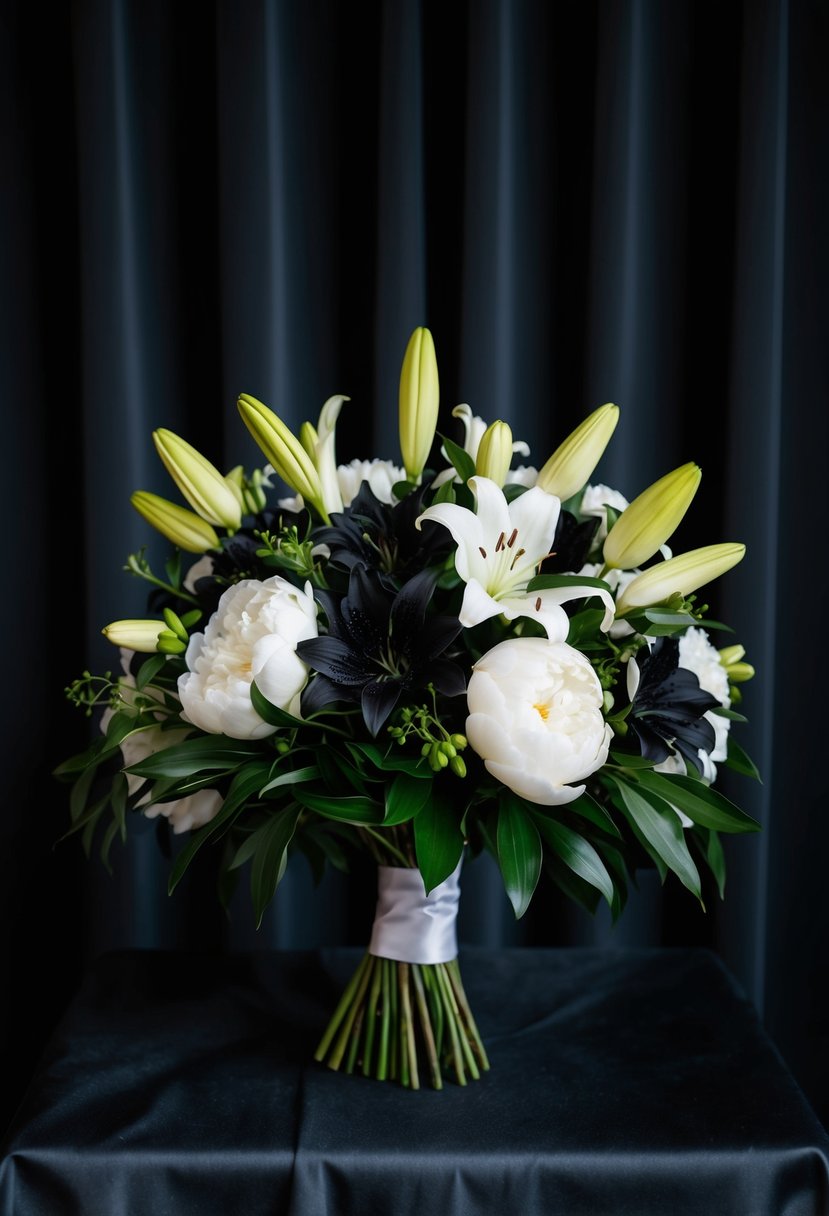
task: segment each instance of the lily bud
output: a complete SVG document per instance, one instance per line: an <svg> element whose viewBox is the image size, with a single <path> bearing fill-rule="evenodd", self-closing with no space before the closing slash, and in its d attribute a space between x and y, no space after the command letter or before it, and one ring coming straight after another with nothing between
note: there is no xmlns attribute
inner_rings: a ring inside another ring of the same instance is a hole
<svg viewBox="0 0 829 1216"><path fill-rule="evenodd" d="M610 568L635 569L652 557L675 531L685 514L698 488L702 472L695 463L689 462L666 475L646 489L624 510L608 533L603 548L604 561Z"/></svg>
<svg viewBox="0 0 829 1216"><path fill-rule="evenodd" d="M330 522L322 503L322 490L318 473L311 458L295 435L266 405L246 394L242 394L238 399L238 409L250 433L267 458L278 476L307 502L314 506L326 521Z"/></svg>
<svg viewBox="0 0 829 1216"><path fill-rule="evenodd" d="M138 490L131 495L131 503L143 518L175 545L188 552L202 554L208 550L220 548L220 539L212 526L198 515L153 493Z"/></svg>
<svg viewBox="0 0 829 1216"><path fill-rule="evenodd" d="M513 441L511 427L503 421L496 421L488 427L481 439L476 458L476 474L490 479L500 487L503 487L511 462L513 450Z"/></svg>
<svg viewBox="0 0 829 1216"><path fill-rule="evenodd" d="M308 428L308 438L313 433L314 445L311 453L321 483L323 504L327 513L342 512L343 504L337 471L335 444L335 427L343 403L351 399L342 395L334 395L326 401L321 411L316 430L309 424L305 424Z"/></svg>
<svg viewBox="0 0 829 1216"><path fill-rule="evenodd" d="M619 407L609 402L593 411L568 437L556 450L539 472L536 484L546 492L565 501L585 486L599 461L617 425L619 414Z"/></svg>
<svg viewBox="0 0 829 1216"><path fill-rule="evenodd" d="M411 334L402 365L399 392L399 431L402 457L408 480L417 482L427 461L434 437L437 423L439 402L439 379L433 340L430 331L424 327L419 327Z"/></svg>
<svg viewBox="0 0 829 1216"><path fill-rule="evenodd" d="M705 584L717 578L742 560L745 553L745 545L738 543L722 543L692 550L654 566L641 573L628 584L617 601L616 612L617 617L634 609L648 607L663 603L676 594L685 597Z"/></svg>
<svg viewBox="0 0 829 1216"><path fill-rule="evenodd" d="M265 509L267 502L266 494L262 488L264 477L261 469L253 469L250 478L246 477L242 465L237 465L225 475L226 480L239 499L243 512L255 515Z"/></svg>
<svg viewBox="0 0 829 1216"><path fill-rule="evenodd" d="M241 525L241 507L238 499L220 472L192 446L169 430L159 428L153 432L153 439L157 450L167 470L188 502L201 518L212 524L235 530Z"/></svg>
<svg viewBox="0 0 829 1216"><path fill-rule="evenodd" d="M154 653L159 649L157 645L160 633L167 631L164 621L140 619L126 619L113 622L102 629L103 635L114 645L142 653Z"/></svg>
<svg viewBox="0 0 829 1216"><path fill-rule="evenodd" d="M720 649L719 654L720 662L727 674L730 684L738 684L749 680L755 676L755 668L750 664L743 661L745 654L745 649L740 643Z"/></svg>

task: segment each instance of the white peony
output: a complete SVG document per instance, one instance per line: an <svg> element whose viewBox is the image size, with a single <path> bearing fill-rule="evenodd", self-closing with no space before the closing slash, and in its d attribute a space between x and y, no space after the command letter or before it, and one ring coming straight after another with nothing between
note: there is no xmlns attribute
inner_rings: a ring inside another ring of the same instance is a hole
<svg viewBox="0 0 829 1216"><path fill-rule="evenodd" d="M505 485L519 485L531 488L536 485L538 474L536 467L523 465L515 469L511 469L508 473L505 481Z"/></svg>
<svg viewBox="0 0 829 1216"><path fill-rule="evenodd" d="M601 546L606 538L608 531L606 505L621 513L630 505L627 499L619 492L602 484L593 485L587 484L582 497L580 513L584 516L595 516L601 521L594 540L594 546Z"/></svg>
<svg viewBox="0 0 829 1216"><path fill-rule="evenodd" d="M585 656L564 642L552 642L543 638L516 638L499 643L474 665L467 692L469 715L464 728L471 747L481 756L489 773L520 796L540 805L561 805L579 797L585 785L575 785L604 764L613 732L602 715L603 693L598 678Z"/></svg>
<svg viewBox="0 0 829 1216"><path fill-rule="evenodd" d="M718 699L724 708L730 708L730 701L727 672L721 663L718 651L711 643L705 631L691 626L679 640L679 666L691 671L696 675L702 689ZM710 711L703 716L714 729L715 740L712 752L698 751L703 767L703 775L708 782L715 782L717 774L716 763L724 761L727 755L730 720Z"/></svg>
<svg viewBox="0 0 829 1216"><path fill-rule="evenodd" d="M223 803L223 796L216 789L201 789L183 798L147 807L143 812L148 819L162 815L170 821L176 835L208 823L217 814ZM158 726L134 731L119 743L125 767L129 767L160 751L182 742L190 733L187 729L163 731ZM122 701L126 707L133 705L135 694L134 677L127 675L119 681ZM129 795L135 794L144 783L144 779L134 774L126 773ZM101 719L101 731L105 734L114 712L113 708L106 708ZM148 791L135 805L142 808L151 795ZM145 694L153 695L157 690L145 689Z"/></svg>
<svg viewBox="0 0 829 1216"><path fill-rule="evenodd" d="M386 460L364 460L354 459L349 464L336 466L337 479L343 506L348 507L356 496L363 481L367 481L372 492L377 499L384 504L391 505L397 502L392 490L395 484L406 479L405 470ZM281 508L297 512L303 509L304 501L301 495L278 499L278 504Z"/></svg>
<svg viewBox="0 0 829 1216"><path fill-rule="evenodd" d="M189 671L178 679L178 692L184 710L183 719L209 733L221 733L237 739L260 739L276 730L254 711L249 692L253 680L269 702L298 716L300 695L308 680L308 667L296 655L297 642L317 636L316 605L308 582L303 592L279 575L263 581L245 580L226 590L204 632L192 634L185 656Z"/></svg>

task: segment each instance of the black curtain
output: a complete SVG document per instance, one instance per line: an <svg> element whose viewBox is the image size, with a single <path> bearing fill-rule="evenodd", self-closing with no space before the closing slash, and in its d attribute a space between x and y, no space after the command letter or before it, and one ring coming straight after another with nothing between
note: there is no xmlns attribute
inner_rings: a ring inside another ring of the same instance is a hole
<svg viewBox="0 0 829 1216"><path fill-rule="evenodd" d="M407 336L419 323L433 329L441 372L443 429L461 400L487 419L506 418L540 462L587 411L613 399L623 418L597 475L632 497L666 470L693 458L703 466L703 486L675 541L680 549L727 539L747 542L747 560L711 590L711 610L733 624L759 674L747 689L741 741L763 770L762 787L736 777L721 786L764 824L758 837L729 842L727 899L702 913L686 893L647 874L619 926L583 915L547 890L517 926L492 866L477 860L465 874L461 941L491 944L703 945L718 951L743 984L819 1113L829 1118L829 984L824 870L829 828L823 773L827 697L821 631L828 594L822 528L826 520L829 153L829 6L817 0L621 0L572 4L532 0L302 0L216 0L215 4L90 0L42 12L21 0L0 9L0 189L4 573L0 915L7 972L3 1016L9 1107L88 959L105 950L134 946L229 950L364 942L373 901L365 875L328 877L318 891L297 860L257 935L244 897L227 923L217 909L208 862L168 899L167 868L149 823L139 824L108 874L73 841L55 844L68 824L66 791L49 774L94 728L64 701L62 689L85 668L112 668L115 656L98 631L108 620L144 613L143 586L120 569L148 532L127 501L133 488L170 492L149 435L159 425L180 432L221 467L261 462L234 409L239 392L254 393L297 427L335 391L350 395L339 426L338 456L396 456L396 385Z"/></svg>

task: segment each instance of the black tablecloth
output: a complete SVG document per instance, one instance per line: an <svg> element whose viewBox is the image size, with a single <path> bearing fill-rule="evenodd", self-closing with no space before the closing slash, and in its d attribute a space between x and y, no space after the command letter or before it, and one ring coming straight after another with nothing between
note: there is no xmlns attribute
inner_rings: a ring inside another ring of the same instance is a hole
<svg viewBox="0 0 829 1216"><path fill-rule="evenodd" d="M827 1213L829 1140L739 990L717 958L706 951L469 950L460 955L465 982L493 1068L480 1082L413 1093L391 1084L333 1073L311 1061L314 1046L360 952L346 950L214 957L137 951L106 955L94 966L49 1046L5 1143L0 1174L0 1211L5 1216L180 1216L197 1213L310 1216L560 1216L684 1216L788 1216Z"/></svg>

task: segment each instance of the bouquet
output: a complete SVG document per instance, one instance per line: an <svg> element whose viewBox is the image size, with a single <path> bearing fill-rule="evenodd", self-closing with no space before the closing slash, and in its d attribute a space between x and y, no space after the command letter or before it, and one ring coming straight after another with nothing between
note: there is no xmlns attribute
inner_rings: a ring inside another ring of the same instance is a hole
<svg viewBox="0 0 829 1216"><path fill-rule="evenodd" d="M742 685L753 673L739 644L716 649L710 635L727 627L708 618L696 591L742 560L744 546L727 542L672 555L666 545L699 488L701 472L693 462L674 469L629 503L617 490L589 481L619 419L612 403L593 411L539 469L512 463L530 453L502 420L487 425L464 404L452 410L464 434L437 436L438 376L432 336L422 327L412 334L402 364L399 407L402 466L378 458L336 465L336 422L348 398L334 395L297 437L266 405L242 394L239 414L269 462L260 469L222 474L187 442L165 429L153 433L158 453L188 506L139 490L131 503L173 547L162 573L154 572L143 551L129 557L126 569L149 584L148 619L115 621L102 631L121 650L121 675L86 673L66 691L89 714L101 707L100 733L86 751L61 765L56 775L71 783L71 825L89 854L97 840L103 862L134 816L156 817L163 832L187 836L171 862L170 891L206 844L220 851L219 897L225 905L245 869L258 923L290 862L301 852L318 878L328 865L346 869L360 851L377 863L378 903L370 944L329 1023L316 1055L331 1067L419 1087L422 1078L440 1089L446 1074L463 1084L489 1066L458 968L455 926L461 861L487 851L495 857L516 917L524 915L542 875L592 912L603 898L617 918L638 865L654 864L664 881L669 871L702 902L704 872L722 893L725 875L720 833L755 831L758 825L714 788L719 763L756 777L755 766L730 733Z"/></svg>

